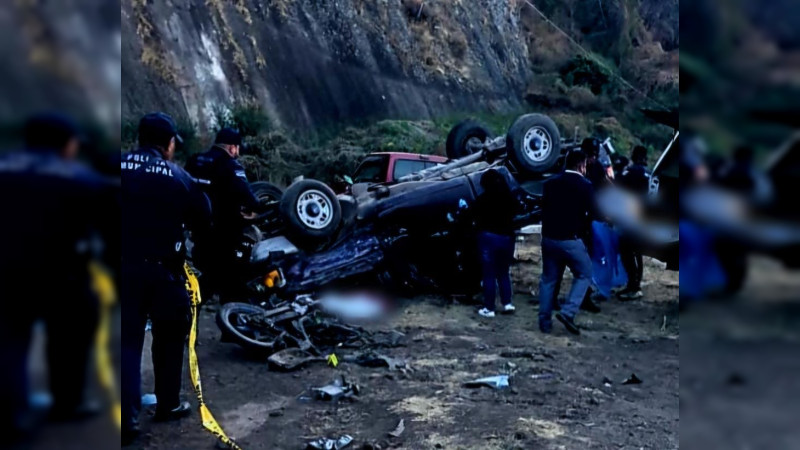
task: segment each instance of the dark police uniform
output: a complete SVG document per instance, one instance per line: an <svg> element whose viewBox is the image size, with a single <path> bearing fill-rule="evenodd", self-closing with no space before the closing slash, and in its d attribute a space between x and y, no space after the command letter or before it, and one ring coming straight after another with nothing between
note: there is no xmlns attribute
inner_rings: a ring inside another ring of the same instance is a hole
<svg viewBox="0 0 800 450"><path fill-rule="evenodd" d="M1 214L0 229L0 301L4 310L0 316L0 360L3 364L0 376L0 429L22 430L28 407L28 354L33 323L43 318L47 331L47 353L50 387L54 402L52 412L62 414L65 418L78 411L82 403L88 363L98 319L97 297L90 288L89 261L98 257L96 241L112 231L101 228L104 214L114 214L114 185L80 163L63 159L56 149L41 149L37 151L15 152L0 155L0 208ZM9 435L5 433L3 438L8 444Z"/></svg>
<svg viewBox="0 0 800 450"><path fill-rule="evenodd" d="M236 295L238 283L236 250L246 223L241 214L242 210L257 211L260 204L251 191L244 169L238 161L221 148L215 145L207 152L193 156L186 164L186 169L199 183L208 196L212 206L213 230L210 235L203 236L196 233L192 236L196 244L193 250L193 260L203 273L200 284L207 297L219 293L223 302ZM227 142L236 145L240 140L237 133Z"/></svg>
<svg viewBox="0 0 800 450"><path fill-rule="evenodd" d="M203 231L210 222L210 206L206 197L193 180L182 168L164 159L158 149L145 147L124 155L121 162L122 184L122 268L121 299L124 324L122 330L122 416L124 430L135 426L141 406L141 387L140 366L146 320L151 319L153 340L152 350L157 406L156 414L165 413L179 406L184 347L190 326L190 299L185 288L183 265L185 256L184 245L184 230Z"/></svg>

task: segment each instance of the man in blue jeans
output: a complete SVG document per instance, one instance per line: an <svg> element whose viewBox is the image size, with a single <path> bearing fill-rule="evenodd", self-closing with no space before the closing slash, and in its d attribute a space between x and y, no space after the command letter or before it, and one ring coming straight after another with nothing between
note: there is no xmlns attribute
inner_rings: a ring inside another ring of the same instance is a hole
<svg viewBox="0 0 800 450"><path fill-rule="evenodd" d="M478 245L482 268L484 297L483 308L477 312L481 316L491 318L495 316L496 296L496 286L499 287L502 312L513 313L516 309L511 302L512 292L509 271L513 258L515 239L515 228L513 222L516 211L515 201L507 181L500 172L490 168L481 178L480 183L484 191L475 201L475 221L478 232Z"/></svg>
<svg viewBox="0 0 800 450"><path fill-rule="evenodd" d="M544 183L542 198L542 252L543 270L540 281L539 329L544 333L550 333L552 329L553 302L556 297L554 291L565 268L569 267L573 275L573 283L565 304L555 316L570 333L578 335L580 331L574 321L585 294L592 281L592 264L586 247L582 239L586 237L592 220L598 220L599 216L597 212L592 184L585 178L587 162L587 154L580 150L574 150L567 155L565 172Z"/></svg>

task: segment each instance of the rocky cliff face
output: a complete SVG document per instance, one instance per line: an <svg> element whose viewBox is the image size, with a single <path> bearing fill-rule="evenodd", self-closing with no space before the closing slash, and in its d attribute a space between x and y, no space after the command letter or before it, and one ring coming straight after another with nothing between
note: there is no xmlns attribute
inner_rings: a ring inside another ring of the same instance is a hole
<svg viewBox="0 0 800 450"><path fill-rule="evenodd" d="M507 110L519 107L531 72L526 41L521 35L517 2L505 0L455 0L447 2L408 0L122 0L122 34L123 117L132 118L155 108L173 112L203 129L211 125L216 111L247 102L261 106L275 122L291 128L319 127L335 121L383 118L427 118L465 110Z"/></svg>

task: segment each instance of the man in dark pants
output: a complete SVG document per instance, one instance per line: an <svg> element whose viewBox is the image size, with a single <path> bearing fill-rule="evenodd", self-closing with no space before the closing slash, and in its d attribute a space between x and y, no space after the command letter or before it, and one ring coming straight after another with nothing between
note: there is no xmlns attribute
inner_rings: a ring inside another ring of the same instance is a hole
<svg viewBox="0 0 800 450"><path fill-rule="evenodd" d="M154 420L174 420L190 415L189 403L180 401L180 394L184 347L190 326L191 308L183 271L185 229L203 233L210 223L210 207L207 197L185 171L171 161L176 143L181 140L171 116L161 113L144 115L139 126L139 148L124 155L121 163L123 208L121 241L122 261L121 280L122 326L122 411L123 443L130 443L138 433L138 417L141 406L141 358L146 322L149 317L152 324L152 349L157 405Z"/></svg>
<svg viewBox="0 0 800 450"><path fill-rule="evenodd" d="M74 160L79 149L77 127L66 117L55 114L43 114L30 119L25 127L26 151L0 154L0 209L3 219L0 223L0 295L3 312L0 316L0 361L4 362L0 375L0 427L3 432L3 443L8 444L34 430L36 413L29 407L28 355L33 324L39 319L45 322L50 388L54 402L49 417L59 420L81 419L99 411L98 407L84 401L88 364L98 320L98 301L90 286L89 261L98 258L101 249L91 243L100 242L112 231L103 227L102 216L116 194L115 187L90 169Z"/></svg>
<svg viewBox="0 0 800 450"><path fill-rule="evenodd" d="M512 291L509 269L513 260L515 237L515 229L513 221L516 213L516 205L507 181L500 172L490 169L481 176L480 183L485 190L476 200L474 209L476 226L478 231L477 239L482 268L484 299L484 307L477 312L481 316L491 318L495 316L496 301L495 296L499 286L502 313L513 313L516 307L511 303Z"/></svg>
<svg viewBox="0 0 800 450"><path fill-rule="evenodd" d="M252 219L259 208L259 202L251 191L244 169L238 161L242 138L236 130L225 128L218 132L214 146L207 152L193 156L186 164L186 171L196 179L208 196L212 206L213 220L213 230L209 236L194 235L193 239L197 245L193 251L193 261L203 273L200 283L207 298L219 293L221 303L235 300L241 283L237 283L238 274L236 250L241 241L241 235L247 219Z"/></svg>
<svg viewBox="0 0 800 450"><path fill-rule="evenodd" d="M636 242L625 236L620 236L620 254L621 260L627 274L628 280L626 288L616 295L622 300L631 300L643 297L641 290L641 283L643 275L643 258ZM623 171L618 184L625 189L642 196L646 195L649 189L650 174L646 166L647 162L647 149L642 146L636 146L633 150L631 156L632 163Z"/></svg>
<svg viewBox="0 0 800 450"><path fill-rule="evenodd" d="M592 185L585 177L587 158L583 151L576 150L569 153L566 158L566 171L544 183L542 198L542 252L543 270L540 281L539 329L544 333L550 333L552 326L551 318L555 296L554 290L565 268L569 267L573 275L573 283L567 299L560 312L556 313L556 317L572 334L581 334L574 320L585 294L592 281L592 264L585 245L581 239L592 220L598 217Z"/></svg>

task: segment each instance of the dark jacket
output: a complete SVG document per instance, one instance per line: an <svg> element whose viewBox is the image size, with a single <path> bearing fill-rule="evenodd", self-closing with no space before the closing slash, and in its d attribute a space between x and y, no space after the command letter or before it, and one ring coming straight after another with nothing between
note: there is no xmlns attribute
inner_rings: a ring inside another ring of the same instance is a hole
<svg viewBox="0 0 800 450"><path fill-rule="evenodd" d="M591 183L584 177L577 173L566 171L545 182L542 195L542 236L549 239L562 240L584 238L590 230L591 221L600 219L595 200L594 189Z"/></svg>
<svg viewBox="0 0 800 450"><path fill-rule="evenodd" d="M98 256L94 243L98 237L105 242L118 240L118 185L78 162L63 159L55 152L30 151L0 154L0 246L0 279L8 280L23 272L34 273L45 278L86 271L86 261ZM49 275L41 270L58 272Z"/></svg>
<svg viewBox="0 0 800 450"><path fill-rule="evenodd" d="M260 204L250 189L244 169L239 162L221 148L215 146L205 153L195 155L189 159L185 167L187 172L198 181L211 202L213 214L214 229L225 231L240 231L244 223L241 214L242 210L257 211Z"/></svg>
<svg viewBox="0 0 800 450"><path fill-rule="evenodd" d="M121 166L122 188L122 211L121 224L122 260L137 262L143 260L168 263L181 263L186 255L183 246L185 229L195 232L204 232L210 224L211 214L209 201L197 184L182 168L171 162L164 160L158 150L150 148L142 148L123 155Z"/></svg>
<svg viewBox="0 0 800 450"><path fill-rule="evenodd" d="M606 172L606 166L598 159L594 159L587 164L586 179L591 182L595 190L598 190L609 185L611 183Z"/></svg>
<svg viewBox="0 0 800 450"><path fill-rule="evenodd" d="M513 220L516 215L517 204L511 192L507 191L504 193L495 193L485 192L476 199L474 209L476 227L480 231L484 231L500 235L513 236L515 233L515 228Z"/></svg>
<svg viewBox="0 0 800 450"><path fill-rule="evenodd" d="M650 176L649 172L645 166L640 164L632 164L624 169L619 179L619 184L623 187L633 192L641 194L646 194L649 190L649 186Z"/></svg>

